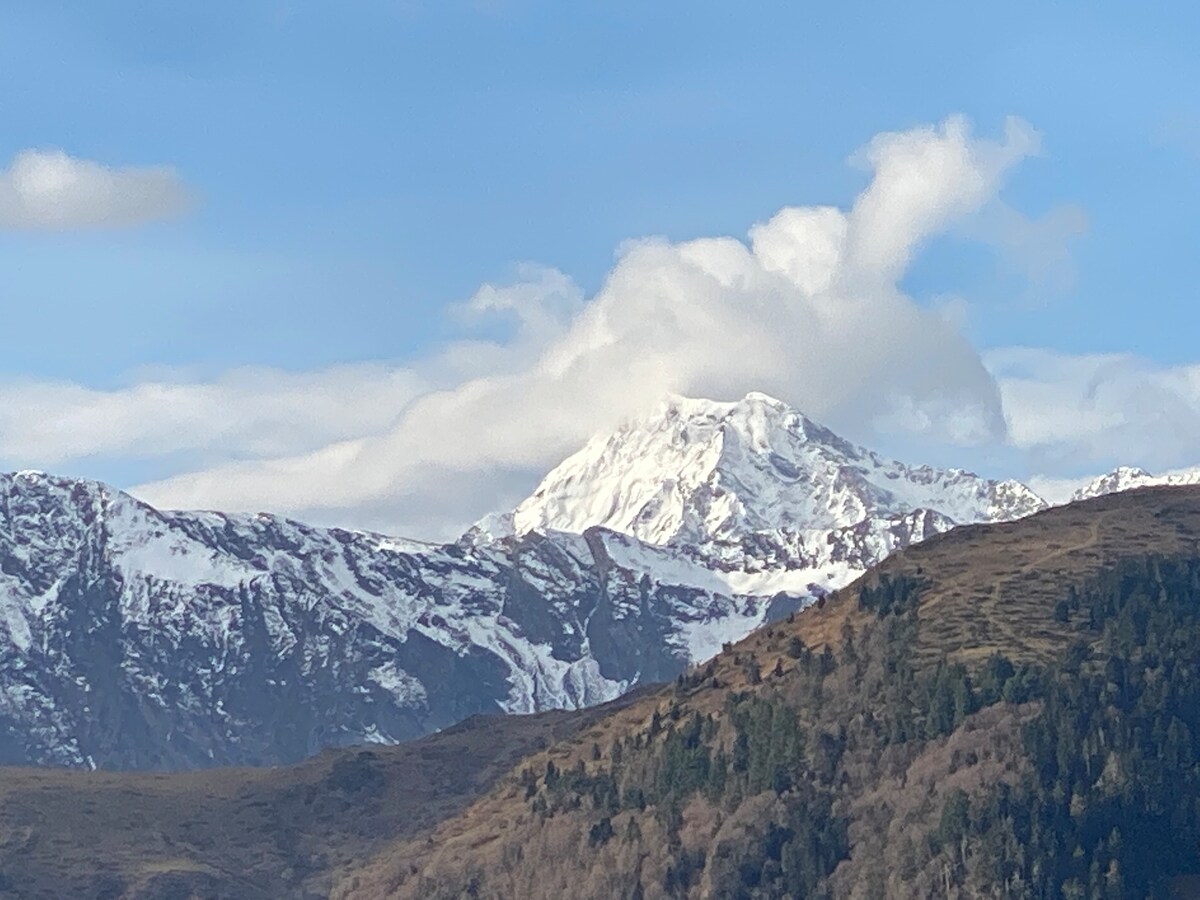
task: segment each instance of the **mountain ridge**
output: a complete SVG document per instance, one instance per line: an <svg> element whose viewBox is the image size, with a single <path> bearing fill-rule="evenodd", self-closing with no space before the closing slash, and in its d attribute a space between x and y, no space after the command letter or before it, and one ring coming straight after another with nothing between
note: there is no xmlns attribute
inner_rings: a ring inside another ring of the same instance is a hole
<svg viewBox="0 0 1200 900"><path fill-rule="evenodd" d="M1179 469L1160 475L1154 475L1142 468L1134 466L1120 466L1110 472L1092 479L1071 494L1071 501L1083 500L1118 492L1146 487L1167 486L1184 486L1200 484L1200 467Z"/></svg>
<svg viewBox="0 0 1200 900"><path fill-rule="evenodd" d="M525 760L474 805L415 841L399 841L335 889L338 900L439 899L470 893L491 900L540 900L570 889L584 900L621 896L660 898L827 896L841 900L865 896L1086 896L1089 884L1106 896L1191 896L1172 892L1200 874L1191 837L1200 827L1188 790L1176 796L1163 774L1189 779L1200 730L1189 730L1199 707L1163 698L1163 678L1187 692L1200 646L1194 638L1195 595L1200 579L1200 487L1156 487L1077 502L1013 522L960 527L898 553L816 607L751 635L670 686ZM1163 766L1122 735L1150 733L1173 733ZM1173 809L1170 828L1132 846L1121 839L1161 820L1163 804ZM1122 893L1123 877L1150 890ZM1160 841L1173 846L1148 860Z"/></svg>
<svg viewBox="0 0 1200 900"><path fill-rule="evenodd" d="M438 545L362 532L316 528L280 516L156 510L106 485L27 471L0 479L0 761L91 767L176 768L294 761L326 746L407 740L477 713L573 708L609 701L637 684L667 680L759 627L839 588L894 552L967 521L1015 519L1046 506L1029 488L964 472L898 464L844 440L773 398L754 394L732 404L672 398L655 412L590 443L548 475L542 487L508 517L482 523L454 543ZM578 509L603 511L563 519L550 513L591 490ZM675 485L656 504L654 485Z"/></svg>
<svg viewBox="0 0 1200 900"><path fill-rule="evenodd" d="M598 436L554 468L511 516L514 533L550 528L574 532L601 525L655 544L702 546L761 531L829 530L846 527L882 511L895 514L931 507L958 521L995 520L1023 516L1045 507L1045 501L1019 482L982 479L967 470L904 465L852 444L779 400L756 392L735 403L671 397L646 415L627 421L611 433Z"/></svg>
<svg viewBox="0 0 1200 900"><path fill-rule="evenodd" d="M293 766L160 774L4 769L0 786L0 896L107 898L158 900L192 895L267 900L298 897L540 900L544 898L690 900L708 896L891 896L1077 896L1097 885L1110 896L1168 896L1169 881L1200 871L1193 844L1200 830L1193 801L1200 722L1191 673L1200 660L1195 593L1200 582L1200 487L1130 491L1052 509L1014 522L956 528L896 554L820 604L763 628L667 685L648 686L602 708L478 718L398 746L332 750ZM1138 750L1148 735L1164 747L1161 768Z"/></svg>

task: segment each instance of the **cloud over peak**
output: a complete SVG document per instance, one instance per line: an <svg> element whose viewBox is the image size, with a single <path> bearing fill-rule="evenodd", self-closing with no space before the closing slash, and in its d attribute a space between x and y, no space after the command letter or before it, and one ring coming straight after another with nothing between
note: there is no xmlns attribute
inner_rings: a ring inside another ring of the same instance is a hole
<svg viewBox="0 0 1200 900"><path fill-rule="evenodd" d="M413 366L432 389L404 407L388 430L291 456L237 461L184 473L137 489L160 505L275 509L358 524L443 533L505 501L498 486L528 484L597 431L641 411L668 393L729 399L762 389L853 436L868 438L876 426L934 441L974 444L1004 440L1005 421L995 381L951 318L908 297L898 283L922 243L994 201L1006 171L1038 147L1033 129L1012 119L999 140L976 139L965 120L953 117L940 125L877 136L857 158L873 170L872 182L849 208L789 206L750 230L749 239L714 237L680 242L654 238L627 241L601 289L590 299L564 274L530 266L512 285L487 285L458 311L465 318L508 316L514 328L510 339L461 343ZM477 484L468 498L444 486Z"/></svg>
<svg viewBox="0 0 1200 900"><path fill-rule="evenodd" d="M512 283L483 285L470 300L450 308L463 337L420 359L299 373L236 369L210 381L169 374L105 392L70 384L0 383L0 456L2 466L70 466L75 459L132 461L168 476L133 489L157 506L278 511L325 522L430 537L448 537L480 515L519 501L543 473L592 436L674 394L729 400L760 390L779 397L852 439L920 454L949 446L1015 450L1045 458L1074 458L1064 427L1108 436L1121 427L1122 394L1088 386L1112 366L1057 369L1048 360L1019 354L983 359L961 332L963 300L920 303L901 287L906 271L927 242L951 228L1003 250L1036 225L999 198L1006 173L1039 148L1035 131L1013 118L997 139L976 137L964 118L953 117L938 125L878 135L851 160L872 173L866 188L846 206L787 206L749 229L747 237L717 236L685 241L654 237L625 241L601 288L590 297L565 273L534 265L521 266ZM187 200L177 177L168 169L112 170L57 154L22 155L0 179L0 226L41 227L128 224L168 214ZM1158 385L1185 396L1183 372Z"/></svg>
<svg viewBox="0 0 1200 900"><path fill-rule="evenodd" d="M170 166L110 167L96 162L74 158L60 150L31 150L18 152L7 169L0 173L0 228L12 230L63 230L133 226L174 216L187 209L192 200L176 171Z"/></svg>

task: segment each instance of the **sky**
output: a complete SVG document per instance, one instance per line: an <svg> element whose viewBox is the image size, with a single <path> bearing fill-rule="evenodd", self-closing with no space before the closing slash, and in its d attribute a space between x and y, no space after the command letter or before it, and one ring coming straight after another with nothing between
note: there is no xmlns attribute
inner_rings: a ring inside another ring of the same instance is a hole
<svg viewBox="0 0 1200 900"><path fill-rule="evenodd" d="M583 441L673 392L729 400L756 389L777 395L853 439L901 458L1024 479L1049 493L1123 463L1159 471L1200 464L1200 317L1193 292L1200 279L1200 60L1192 48L1200 17L1190 4L1002 3L837 4L493 0L350 0L342 4L256 0L163 3L150 0L9 0L0 12L0 159L0 468L32 468L105 480L161 506L276 511L319 522L440 539L518 500Z"/></svg>

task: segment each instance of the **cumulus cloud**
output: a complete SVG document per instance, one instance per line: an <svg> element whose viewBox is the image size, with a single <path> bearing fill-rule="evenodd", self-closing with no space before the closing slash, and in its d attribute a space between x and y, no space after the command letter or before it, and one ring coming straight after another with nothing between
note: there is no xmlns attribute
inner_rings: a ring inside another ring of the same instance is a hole
<svg viewBox="0 0 1200 900"><path fill-rule="evenodd" d="M1011 117L1005 122L1004 140L997 142L972 139L967 121L962 117L951 117L937 129L931 127L877 135L855 159L875 173L871 184L855 203L851 216L857 226L848 247L851 256L847 272L864 280L867 287L894 284L903 273L922 241L944 230L952 222L978 210L997 193L1000 180L1016 162L1039 151L1040 140L1036 132L1024 121Z"/></svg>
<svg viewBox="0 0 1200 900"><path fill-rule="evenodd" d="M957 116L938 125L879 135L851 160L871 173L866 189L847 207L787 206L740 238L722 236L679 242L653 237L626 242L598 293L589 297L564 272L531 265L520 267L511 283L485 285L451 312L465 336L421 359L395 364L351 365L304 373L242 368L208 379L177 372L137 377L122 389L100 390L69 384L0 381L0 464L80 470L80 459L144 460L171 476L134 487L134 492L159 506L281 511L318 521L430 537L448 537L485 512L512 505L551 467L593 434L653 405L667 392L732 400L754 389L775 394L852 438L882 446L954 448L955 459L1018 451L1057 475L1118 460L1158 467L1177 465L1200 435L1200 377L1195 369L1162 370L1130 357L1069 357L1021 348L981 355L962 336L965 301L953 298L920 304L901 289L902 278L924 244L951 229L1027 259L1030 276L1065 259L1044 247L1076 234L1084 220L1070 211L1031 221L998 196L1011 167L1038 150L1038 134L1019 120L1009 120L998 139L980 138ZM0 225L52 227L129 223L165 214L186 200L170 170L110 170L58 154L22 155L0 179Z"/></svg>
<svg viewBox="0 0 1200 900"><path fill-rule="evenodd" d="M1003 440L1005 425L996 383L950 317L906 297L897 283L924 242L994 201L1007 170L1038 148L1035 132L1012 119L999 140L978 139L960 117L935 126L878 136L854 160L874 172L868 186L850 208L790 207L751 229L748 240L720 237L678 242L655 238L627 242L598 294L586 299L567 276L534 268L509 286L487 286L458 311L468 319L499 317L508 322L509 339L457 344L417 368L442 374L440 388L411 400L390 428L288 455L230 462L139 486L136 492L161 505L284 510L326 519L443 534L504 501L501 494L528 484L593 433L655 402L666 392L731 399L754 389L777 394L839 429L867 439L873 426L901 430L933 440L972 444Z"/></svg>
<svg viewBox="0 0 1200 900"><path fill-rule="evenodd" d="M1084 473L1121 464L1138 465L1155 471L1196 463L1200 437L1200 364L1164 367L1129 354L1067 355L1044 349L1009 348L988 353L985 361L999 383L1012 445L1027 452L1035 470Z"/></svg>
<svg viewBox="0 0 1200 900"><path fill-rule="evenodd" d="M60 230L130 226L173 216L185 210L191 201L189 195L174 168L163 166L113 168L96 162L74 158L59 150L26 150L16 155L7 169L0 173L0 228Z"/></svg>

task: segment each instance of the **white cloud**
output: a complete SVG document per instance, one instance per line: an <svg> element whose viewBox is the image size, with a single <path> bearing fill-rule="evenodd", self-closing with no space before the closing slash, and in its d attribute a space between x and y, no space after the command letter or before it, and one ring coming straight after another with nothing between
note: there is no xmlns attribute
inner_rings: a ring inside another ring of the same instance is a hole
<svg viewBox="0 0 1200 900"><path fill-rule="evenodd" d="M856 200L851 217L858 224L848 246L851 257L848 272L866 280L865 287L895 283L905 270L922 241L944 230L953 221L975 212L995 197L1002 177L1018 161L1039 151L1039 136L1027 123L1011 116L1006 122L1003 142L973 140L966 119L956 116L947 120L940 128L929 127L877 135L859 155L859 162L875 171L871 186Z"/></svg>
<svg viewBox="0 0 1200 900"><path fill-rule="evenodd" d="M114 168L95 162L73 158L59 150L26 150L16 155L7 169L0 173L0 228L60 230L129 226L173 216L185 210L191 200L175 169L165 166Z"/></svg>
<svg viewBox="0 0 1200 900"><path fill-rule="evenodd" d="M288 455L230 462L139 486L137 492L160 505L282 510L322 519L443 534L500 503L598 430L672 392L730 398L755 389L775 393L851 435L869 437L871 422L916 433L930 440L976 443L1003 440L1004 422L997 388L975 351L941 311L926 309L901 292L897 282L924 241L993 201L1006 171L1038 145L1031 129L1012 119L999 142L974 138L964 120L955 117L940 126L878 136L858 158L875 171L871 183L850 209L790 207L751 230L749 242L723 237L681 242L653 239L627 242L600 292L587 301L562 274L539 268L509 287L485 287L461 311L466 316L507 315L516 327L511 341L459 344L417 367L422 372L460 373L435 380L446 386L408 403L392 427Z"/></svg>
<svg viewBox="0 0 1200 900"><path fill-rule="evenodd" d="M719 237L680 242L654 238L626 242L600 291L588 298L569 277L552 269L524 265L511 285L487 285L451 312L470 336L412 363L340 366L308 373L239 368L209 380L177 372L136 378L126 388L99 390L68 384L0 381L0 463L77 470L81 459L142 460L175 475L133 489L158 506L277 511L340 524L432 537L451 536L480 514L514 503L545 471L595 432L655 402L666 392L731 399L754 389L776 394L849 436L866 442L946 448L965 458L1017 452L1037 471L1070 476L1117 461L1160 467L1182 464L1200 437L1200 369L1160 370L1127 356L1070 357L1017 348L980 356L962 335L966 301L945 297L923 306L901 291L900 281L925 242L952 228L1025 259L1030 277L1067 259L1045 248L1077 233L1083 219L1069 212L1030 221L997 198L1006 173L1039 146L1035 132L1010 119L1000 140L977 139L961 117L939 125L877 136L854 160L874 174L851 207L788 207L750 229L747 240ZM34 154L0 176L0 224L16 227L127 223L165 214L185 200L177 178L168 170L111 170L58 155ZM1042 479L1048 488L1066 490L1069 481Z"/></svg>
<svg viewBox="0 0 1200 900"><path fill-rule="evenodd" d="M1033 466L1049 471L1084 472L1110 468L1118 464L1136 465L1155 470L1195 464L1200 456L1200 364L1163 367L1129 354L1068 355L1045 349L1009 348L988 353L985 360L999 383L1012 444L1027 453Z"/></svg>
<svg viewBox="0 0 1200 900"><path fill-rule="evenodd" d="M415 371L374 365L339 366L316 373L290 373L271 369L239 368L208 382L159 377L114 390L96 390L69 383L14 381L0 382L0 458L11 464L51 467L91 456L149 459L175 454L190 454L194 457L270 458L322 447L334 441L386 432L406 403L429 389L429 382Z"/></svg>

